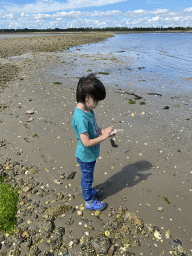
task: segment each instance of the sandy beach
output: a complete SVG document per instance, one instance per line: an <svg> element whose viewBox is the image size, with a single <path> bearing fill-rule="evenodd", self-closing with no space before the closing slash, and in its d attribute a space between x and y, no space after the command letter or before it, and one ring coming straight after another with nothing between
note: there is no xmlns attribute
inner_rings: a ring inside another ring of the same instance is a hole
<svg viewBox="0 0 192 256"><path fill-rule="evenodd" d="M70 58L60 53L64 49L86 43L94 43L106 38L112 34L80 35L52 36L46 37L0 40L0 124L1 128L0 147L0 161L2 173L8 173L5 182L11 182L15 188L22 187L19 195L16 234L8 236L0 233L0 255L30 255L80 255L84 256L99 255L159 255L192 255L192 202L191 133L191 110L192 104L190 95L176 93L159 95L147 90L137 90L130 84L126 89L114 84L106 87L107 97L95 110L98 126L103 128L112 125L116 128L125 130L102 143L100 156L97 160L95 171L94 186L99 187L102 192L100 199L105 201L108 205L107 209L97 214L84 210L80 184L81 174L75 158L77 140L71 125L72 114L76 106L75 99L75 93L78 77L69 77L66 71L80 69L81 60L73 54ZM62 65L65 76L50 71L58 69ZM97 74L101 81L107 75ZM41 43L49 40L49 48ZM118 59L112 61L118 66ZM137 104L129 104L131 99ZM87 74L91 67L87 65Z"/></svg>

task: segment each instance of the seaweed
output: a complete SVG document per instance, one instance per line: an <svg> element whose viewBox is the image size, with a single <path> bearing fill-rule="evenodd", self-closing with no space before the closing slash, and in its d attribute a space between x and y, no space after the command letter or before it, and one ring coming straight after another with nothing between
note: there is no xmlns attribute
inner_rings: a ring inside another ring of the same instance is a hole
<svg viewBox="0 0 192 256"><path fill-rule="evenodd" d="M167 197L165 197L157 196L163 198L165 202L168 202L166 203L171 204Z"/></svg>
<svg viewBox="0 0 192 256"><path fill-rule="evenodd" d="M146 102L142 101L138 104L142 105L146 105Z"/></svg>
<svg viewBox="0 0 192 256"><path fill-rule="evenodd" d="M131 99L129 99L129 104L136 104L136 102Z"/></svg>
<svg viewBox="0 0 192 256"><path fill-rule="evenodd" d="M53 84L63 84L60 82L53 82Z"/></svg>
<svg viewBox="0 0 192 256"><path fill-rule="evenodd" d="M105 75L109 75L111 73L107 72L98 72L98 74Z"/></svg>
<svg viewBox="0 0 192 256"><path fill-rule="evenodd" d="M167 197L163 197L164 201L168 203L169 204L171 204Z"/></svg>

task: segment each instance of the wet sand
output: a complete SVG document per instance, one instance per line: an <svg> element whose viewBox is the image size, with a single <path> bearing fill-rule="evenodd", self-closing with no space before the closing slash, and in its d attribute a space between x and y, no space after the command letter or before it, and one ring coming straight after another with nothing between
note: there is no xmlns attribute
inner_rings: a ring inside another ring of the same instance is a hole
<svg viewBox="0 0 192 256"><path fill-rule="evenodd" d="M42 198L38 193L27 196L31 201L21 205L22 199L18 202L21 209L17 216L22 215L22 210L39 201L41 206L51 207L64 204L70 198L67 203L73 208L54 220L55 228L65 227L64 241L69 252L79 255L93 255L82 251L79 244L75 246L75 239L95 237L103 228L105 223L115 221L111 213L113 209L118 212L119 207L125 207L142 219L149 234L149 238L139 238L141 245L126 249L122 245L118 245L121 251L125 250L133 252L137 255L174 255L170 242L179 238L188 256L192 254L191 214L192 210L191 197L192 190L191 183L191 98L187 95L177 93L161 95L149 95L147 90L136 90L130 85L126 90L119 85L107 86L107 97L95 111L98 126L103 127L112 126L125 130L120 134L116 135L113 140L109 139L101 144L101 152L96 165L94 183L94 187L100 187L103 192L101 199L108 203L108 208L97 218L93 213L83 210L83 216L78 216L76 211L84 202L81 194L80 179L81 175L75 157L75 153L77 141L71 126L72 115L75 107L75 90L78 81L77 77L61 76L57 73L49 75L51 70L66 64L66 69L78 69L73 59L66 59L64 64L63 56L53 52L42 54L30 52L37 47L31 43L29 50L18 48L9 54L9 49L1 54L1 64L12 65L17 68L17 72L7 81L3 80L3 86L0 95L0 112L1 138L0 157L2 165L8 165L16 161L20 163L18 180L22 178L28 184L34 180L39 181L38 190L43 185L48 189L48 193L43 193ZM36 206L34 212L25 219L18 227L22 228L27 224L29 232L33 229L39 230L41 214ZM150 231L149 227L157 227L162 236L158 241ZM47 247L45 239L38 244L42 256ZM16 54L31 53L21 58L6 58ZM70 180L65 178L73 172L76 172L74 179ZM21 255L26 255L25 246L21 243ZM65 200L57 198L58 193L65 194ZM165 239L165 233L169 229L171 238ZM28 172L34 168L38 168L39 172L33 173ZM80 44L85 40L83 39L71 45L71 46ZM87 228L87 223L94 227L94 231ZM135 100L136 104L129 104L129 99ZM4 243L0 251L7 251ZM59 180L63 184L55 184L55 179ZM66 223L71 219L75 221L70 225ZM32 110L33 114L26 114L27 110ZM141 96L141 99L135 99L135 95ZM98 75L102 82L103 74ZM69 241L74 242L70 249ZM39 219L34 218L38 212ZM145 106L139 103L146 102ZM30 225L26 220L31 220ZM20 171L24 168L25 172ZM59 45L56 49L60 49Z"/></svg>

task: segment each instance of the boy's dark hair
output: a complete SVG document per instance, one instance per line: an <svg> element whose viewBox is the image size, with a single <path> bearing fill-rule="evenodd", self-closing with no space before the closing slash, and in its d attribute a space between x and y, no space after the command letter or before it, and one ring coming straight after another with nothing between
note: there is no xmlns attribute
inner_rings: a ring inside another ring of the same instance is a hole
<svg viewBox="0 0 192 256"><path fill-rule="evenodd" d="M92 99L99 101L105 99L106 95L106 91L104 86L102 82L94 75L96 74L89 74L88 76L80 78L78 83L76 93L76 99L78 104L79 102L83 103L85 102L85 98L86 96L90 96L94 98Z"/></svg>

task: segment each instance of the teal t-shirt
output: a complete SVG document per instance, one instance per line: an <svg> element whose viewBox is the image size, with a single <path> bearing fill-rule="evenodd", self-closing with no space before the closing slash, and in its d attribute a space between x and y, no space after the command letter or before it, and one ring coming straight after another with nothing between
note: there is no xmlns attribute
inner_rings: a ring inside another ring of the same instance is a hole
<svg viewBox="0 0 192 256"><path fill-rule="evenodd" d="M78 141L76 152L75 156L81 160L83 162L90 162L95 161L97 157L98 159L100 149L100 145L99 144L91 147L85 147L82 142L79 135L85 132L88 132L90 140L91 139L93 139L99 136L99 130L95 119L95 115L93 111L91 109L90 113L84 111L78 108L76 108L73 115L72 122L72 126L76 134Z"/></svg>

